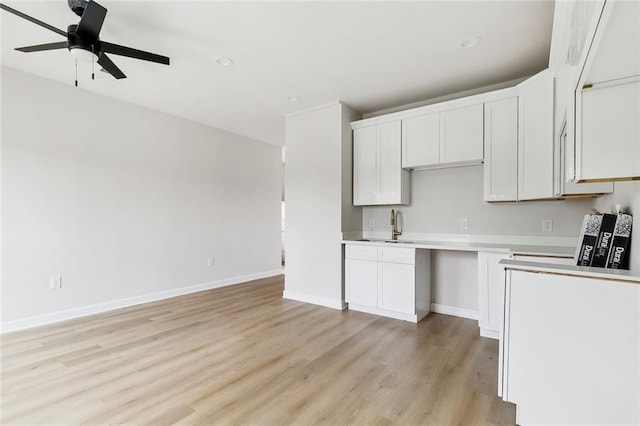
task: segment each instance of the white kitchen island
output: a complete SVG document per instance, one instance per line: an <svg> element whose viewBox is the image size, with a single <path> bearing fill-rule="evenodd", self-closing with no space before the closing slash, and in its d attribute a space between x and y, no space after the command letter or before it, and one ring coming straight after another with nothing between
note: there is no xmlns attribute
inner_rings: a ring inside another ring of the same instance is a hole
<svg viewBox="0 0 640 426"><path fill-rule="evenodd" d="M501 262L506 269L505 316L499 369L502 373L501 388L503 399L517 405L517 421L519 425L540 424L640 424L640 277L628 271L505 260Z"/></svg>

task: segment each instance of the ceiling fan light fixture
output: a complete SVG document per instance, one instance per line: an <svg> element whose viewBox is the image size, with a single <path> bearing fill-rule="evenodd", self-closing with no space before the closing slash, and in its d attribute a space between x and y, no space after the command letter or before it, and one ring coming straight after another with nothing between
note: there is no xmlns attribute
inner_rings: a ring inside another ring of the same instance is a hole
<svg viewBox="0 0 640 426"><path fill-rule="evenodd" d="M467 49L475 47L480 44L482 38L478 37L469 37L464 39L459 43L459 47L462 48Z"/></svg>
<svg viewBox="0 0 640 426"><path fill-rule="evenodd" d="M69 51L72 57L80 62L90 63L98 60L98 56L91 51L80 48L70 48Z"/></svg>

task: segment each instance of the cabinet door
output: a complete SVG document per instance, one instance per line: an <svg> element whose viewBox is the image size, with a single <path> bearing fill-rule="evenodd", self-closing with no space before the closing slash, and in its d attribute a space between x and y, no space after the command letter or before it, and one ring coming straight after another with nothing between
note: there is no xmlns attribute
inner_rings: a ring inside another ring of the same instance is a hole
<svg viewBox="0 0 640 426"><path fill-rule="evenodd" d="M378 277L377 262L373 261L356 260L348 259L345 262L345 274L346 302L371 307L377 307L378 297Z"/></svg>
<svg viewBox="0 0 640 426"><path fill-rule="evenodd" d="M510 254L500 253L494 253L478 252L478 259L479 304L480 315L479 324L481 331L481 335L487 337L498 338L502 328L502 324L504 316L504 288L505 284L504 269L499 263L502 260L511 258Z"/></svg>
<svg viewBox="0 0 640 426"><path fill-rule="evenodd" d="M640 77L617 84L608 84L596 85L592 88L583 90L581 96L581 131L579 151L580 166L579 179L583 180L606 179L625 179L640 178Z"/></svg>
<svg viewBox="0 0 640 426"><path fill-rule="evenodd" d="M518 153L519 157L518 168L518 199L523 200L553 198L554 136L553 124L554 120L554 82L553 75L547 70L522 83L520 92L518 109L519 117Z"/></svg>
<svg viewBox="0 0 640 426"><path fill-rule="evenodd" d="M517 96L503 100L485 103L484 108L484 134L485 142L484 147L485 151L484 158L484 201L517 201L518 129L518 103Z"/></svg>
<svg viewBox="0 0 640 426"><path fill-rule="evenodd" d="M449 163L482 161L483 157L483 104L466 107L447 111L440 113L440 163Z"/></svg>
<svg viewBox="0 0 640 426"><path fill-rule="evenodd" d="M379 176L379 181L378 204L398 204L402 203L402 189L403 181L401 159L401 121L379 124L377 128L379 150L378 154Z"/></svg>
<svg viewBox="0 0 640 426"><path fill-rule="evenodd" d="M570 135L569 129L570 125L567 121L563 127L558 142L559 146L554 149L558 156L557 161L557 172L554 177L554 187L559 188L553 191L558 195L602 194L614 192L613 182L579 183L575 183L575 138Z"/></svg>
<svg viewBox="0 0 640 426"><path fill-rule="evenodd" d="M354 205L369 205L376 204L377 200L377 188L378 184L377 165L377 129L375 125L370 127L354 129L353 156L353 201Z"/></svg>
<svg viewBox="0 0 640 426"><path fill-rule="evenodd" d="M415 265L380 262L378 265L378 274L380 282L379 287L379 307L382 309L414 315L415 313Z"/></svg>
<svg viewBox="0 0 640 426"><path fill-rule="evenodd" d="M439 164L439 134L440 130L439 113L434 113L402 120L402 168L413 168Z"/></svg>

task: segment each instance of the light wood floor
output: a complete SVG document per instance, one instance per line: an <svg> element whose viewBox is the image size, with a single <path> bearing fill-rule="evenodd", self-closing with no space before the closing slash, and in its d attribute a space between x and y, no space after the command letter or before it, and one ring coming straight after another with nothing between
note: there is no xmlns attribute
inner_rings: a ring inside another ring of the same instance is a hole
<svg viewBox="0 0 640 426"><path fill-rule="evenodd" d="M266 425L349 424L466 425L515 424L515 408L496 397L497 341L479 337L477 322L433 313L417 325L357 312L339 311L282 299L283 277L276 277L129 308L21 332L6 334L1 337L1 424L181 424L262 424Z"/></svg>

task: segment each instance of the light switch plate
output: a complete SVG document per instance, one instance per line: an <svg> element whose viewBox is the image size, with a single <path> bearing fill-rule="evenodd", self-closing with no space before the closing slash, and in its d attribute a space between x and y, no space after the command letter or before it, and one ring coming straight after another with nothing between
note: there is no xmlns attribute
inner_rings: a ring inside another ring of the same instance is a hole
<svg viewBox="0 0 640 426"><path fill-rule="evenodd" d="M553 228L553 221L548 219L542 221L542 228L543 232L552 232Z"/></svg>

